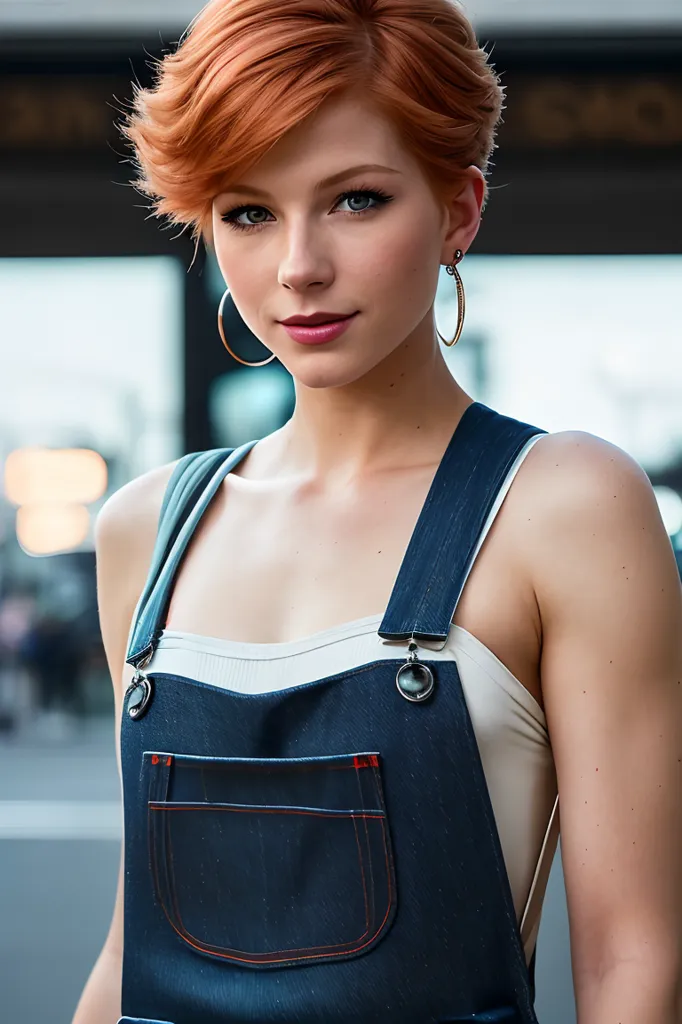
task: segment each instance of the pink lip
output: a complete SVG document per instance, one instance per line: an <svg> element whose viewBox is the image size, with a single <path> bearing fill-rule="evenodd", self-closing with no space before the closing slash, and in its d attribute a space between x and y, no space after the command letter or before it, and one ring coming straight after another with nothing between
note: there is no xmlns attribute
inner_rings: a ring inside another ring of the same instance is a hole
<svg viewBox="0 0 682 1024"><path fill-rule="evenodd" d="M306 326L299 324L282 324L283 327L294 340L304 344L318 344L330 341L342 334L349 326L357 314L339 320L314 326Z"/></svg>

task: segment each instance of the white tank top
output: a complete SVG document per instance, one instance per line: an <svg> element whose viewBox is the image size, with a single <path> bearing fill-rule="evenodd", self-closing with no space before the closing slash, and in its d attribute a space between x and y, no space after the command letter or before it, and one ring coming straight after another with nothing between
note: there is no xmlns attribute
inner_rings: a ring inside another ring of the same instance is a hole
<svg viewBox="0 0 682 1024"><path fill-rule="evenodd" d="M452 624L446 645L439 650L421 642L431 660L455 660L475 733L493 807L519 925L523 924L525 955L529 963L537 935L542 901L556 843L556 775L544 713L534 697L486 646L462 627ZM384 640L377 634L384 612L330 627L304 638L282 643L255 643L222 639L173 630L164 630L146 672L175 674L242 693L269 692L319 679L382 658L399 658L405 642ZM469 565L469 571L524 457L542 435L534 435L519 453L491 510Z"/></svg>

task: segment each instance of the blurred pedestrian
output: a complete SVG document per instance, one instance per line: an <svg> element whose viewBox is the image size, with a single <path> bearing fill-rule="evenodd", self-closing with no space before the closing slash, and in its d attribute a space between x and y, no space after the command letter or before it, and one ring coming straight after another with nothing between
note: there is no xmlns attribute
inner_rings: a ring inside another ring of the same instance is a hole
<svg viewBox="0 0 682 1024"><path fill-rule="evenodd" d="M73 715L83 715L82 668L80 634L72 620L50 612L37 620L29 631L23 646L23 654L34 675L37 691L39 709L44 713L58 712Z"/></svg>
<svg viewBox="0 0 682 1024"><path fill-rule="evenodd" d="M18 589L8 592L0 601L0 731L5 732L12 731L17 725L30 705L29 682L25 670L22 655L22 649L30 629L36 601L31 593Z"/></svg>

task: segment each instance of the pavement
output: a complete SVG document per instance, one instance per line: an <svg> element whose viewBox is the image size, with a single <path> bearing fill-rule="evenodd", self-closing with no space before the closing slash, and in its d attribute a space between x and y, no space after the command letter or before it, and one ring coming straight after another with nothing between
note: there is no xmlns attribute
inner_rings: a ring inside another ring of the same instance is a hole
<svg viewBox="0 0 682 1024"><path fill-rule="evenodd" d="M18 733L0 736L0 1020L25 1024L70 1024L81 991L105 939L113 910L120 850L120 789L115 757L113 719L93 719L77 730L55 716L51 719L34 719Z"/></svg>

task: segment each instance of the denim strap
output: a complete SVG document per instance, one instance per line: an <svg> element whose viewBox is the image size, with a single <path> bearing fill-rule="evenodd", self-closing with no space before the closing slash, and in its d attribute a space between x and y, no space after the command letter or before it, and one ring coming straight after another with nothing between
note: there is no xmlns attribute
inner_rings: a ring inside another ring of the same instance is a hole
<svg viewBox="0 0 682 1024"><path fill-rule="evenodd" d="M142 660L161 631L170 599L174 575L198 521L224 478L257 442L252 440L236 449L223 448L185 454L177 463L167 485L160 512L157 534L147 581L138 601L133 618L125 662L135 666Z"/></svg>
<svg viewBox="0 0 682 1024"><path fill-rule="evenodd" d="M496 498L517 456L532 437L547 431L496 412L480 402L475 402L466 409L455 430L436 473L401 564L378 635L389 640L420 639L445 644L456 607L480 536Z"/></svg>

